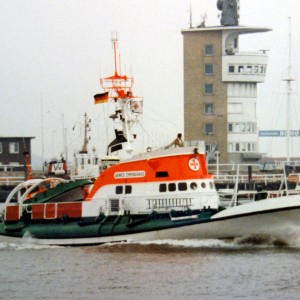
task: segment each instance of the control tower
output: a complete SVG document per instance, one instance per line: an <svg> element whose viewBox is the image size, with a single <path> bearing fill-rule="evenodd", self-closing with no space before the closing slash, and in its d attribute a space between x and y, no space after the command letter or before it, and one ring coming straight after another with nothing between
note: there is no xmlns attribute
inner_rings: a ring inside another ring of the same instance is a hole
<svg viewBox="0 0 300 300"><path fill-rule="evenodd" d="M261 157L258 151L258 134L256 109L257 105L257 84L265 81L268 57L266 51L262 50L244 52L239 50L239 40L241 35L268 32L269 28L239 26L239 0L218 0L217 5L218 9L222 10L221 26L206 27L204 22L198 27L182 30L184 49L184 130L185 140L205 140L209 162L214 163L218 154L221 163L233 162L238 163L255 162Z"/></svg>

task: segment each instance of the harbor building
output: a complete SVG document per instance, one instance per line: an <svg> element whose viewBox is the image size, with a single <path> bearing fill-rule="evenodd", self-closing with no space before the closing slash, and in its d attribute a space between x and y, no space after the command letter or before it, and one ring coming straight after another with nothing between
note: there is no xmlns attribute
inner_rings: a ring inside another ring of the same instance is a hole
<svg viewBox="0 0 300 300"><path fill-rule="evenodd" d="M235 162L233 163L256 162L260 157L258 143L258 134L256 108L257 100L257 84L265 81L268 57L265 50L249 51L241 51L239 47L240 35L268 32L272 29L266 28L240 26L238 18L239 14L239 1L235 1L236 7L226 6L227 0L218 0L217 7L222 10L221 26L206 27L204 22L197 28L192 27L182 30L184 53L184 134L186 140L205 140L207 156L210 163L214 163L217 159L221 163Z"/></svg>
<svg viewBox="0 0 300 300"><path fill-rule="evenodd" d="M3 173L15 171L24 171L25 159L24 153L29 153L29 161L31 161L31 141L35 137L0 137L0 173Z"/></svg>

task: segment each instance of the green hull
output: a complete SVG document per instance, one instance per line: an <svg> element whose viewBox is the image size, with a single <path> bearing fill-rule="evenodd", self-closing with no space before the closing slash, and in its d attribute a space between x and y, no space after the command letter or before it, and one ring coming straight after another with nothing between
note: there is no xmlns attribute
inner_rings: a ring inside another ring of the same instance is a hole
<svg viewBox="0 0 300 300"><path fill-rule="evenodd" d="M5 222L0 223L0 235L22 238L24 235L39 239L68 239L101 237L105 237L136 234L145 232L162 230L197 224L209 221L211 216L216 213L216 211L209 210L185 216L181 219L176 220L176 218L172 220L169 214L159 214L139 216L132 216L128 215L118 216L111 216L107 217L103 215L100 216L96 219L57 219L49 221L35 221L25 220L17 222L3 223Z"/></svg>

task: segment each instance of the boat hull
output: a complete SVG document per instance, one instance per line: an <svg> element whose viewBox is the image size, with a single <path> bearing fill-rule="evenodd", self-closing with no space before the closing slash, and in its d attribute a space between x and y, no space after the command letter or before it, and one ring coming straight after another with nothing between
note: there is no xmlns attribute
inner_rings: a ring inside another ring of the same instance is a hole
<svg viewBox="0 0 300 300"><path fill-rule="evenodd" d="M170 218L146 219L142 222L132 223L129 226L129 216L124 216L110 220L100 220L91 224L75 221L71 221L29 224L22 227L21 223L8 226L0 225L0 234L16 238L21 238L24 236L29 236L33 238L34 242L41 244L58 245L87 245L126 241L144 241L174 239L178 240L189 239L224 239L244 237L252 235L269 235L276 239L279 239L288 243L296 239L300 236L300 198L296 196L294 197L284 197L281 199L276 199L276 206L273 200L265 200L227 209L218 213L208 212L200 214L196 216L190 216L185 219L171 220Z"/></svg>

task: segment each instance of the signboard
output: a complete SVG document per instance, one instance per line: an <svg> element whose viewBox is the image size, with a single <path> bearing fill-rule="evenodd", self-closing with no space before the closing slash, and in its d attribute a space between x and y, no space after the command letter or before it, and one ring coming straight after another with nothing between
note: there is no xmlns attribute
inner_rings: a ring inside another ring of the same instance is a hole
<svg viewBox="0 0 300 300"><path fill-rule="evenodd" d="M286 137L287 130L267 130L265 131L259 131L259 137ZM300 137L300 130L290 130L290 137Z"/></svg>
<svg viewBox="0 0 300 300"><path fill-rule="evenodd" d="M118 172L114 173L114 177L115 179L132 178L140 178L145 177L145 171L131 171L129 172Z"/></svg>

